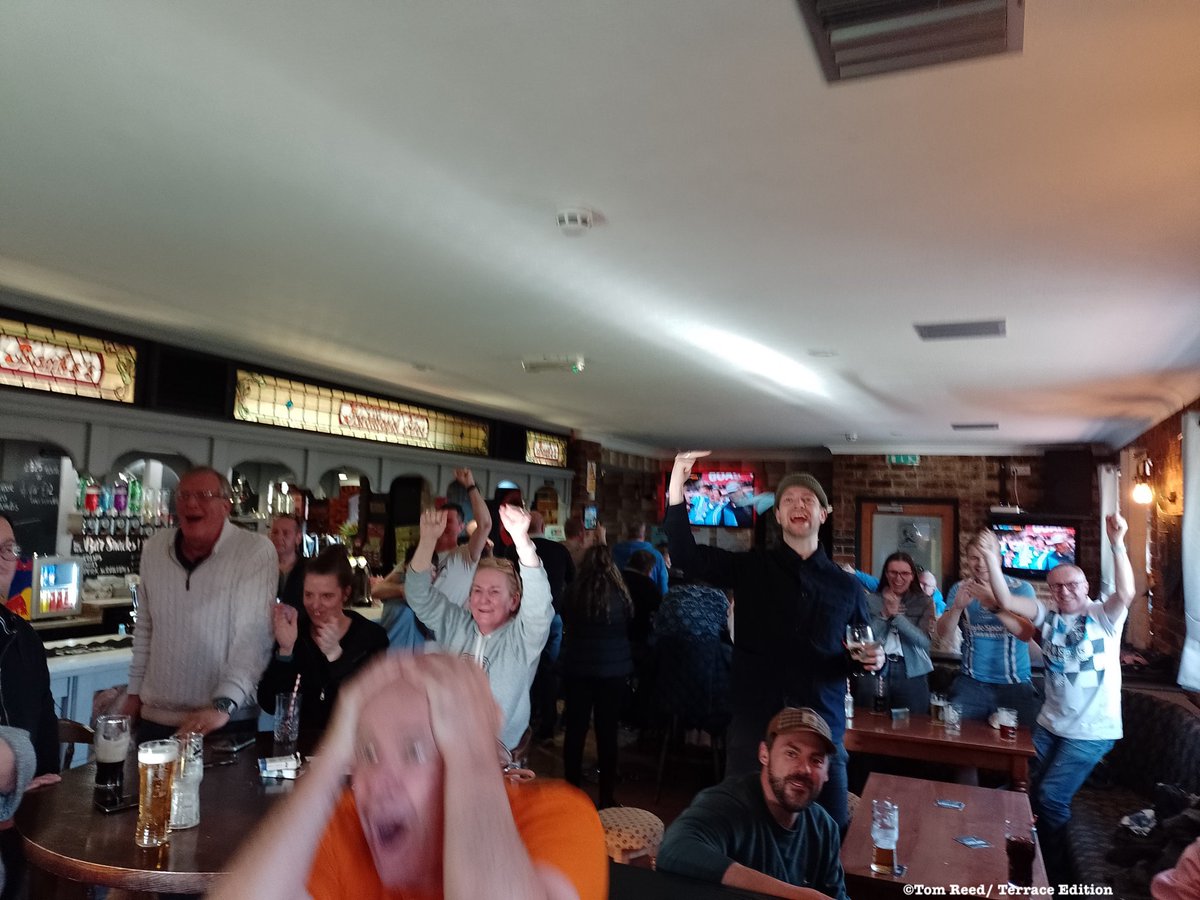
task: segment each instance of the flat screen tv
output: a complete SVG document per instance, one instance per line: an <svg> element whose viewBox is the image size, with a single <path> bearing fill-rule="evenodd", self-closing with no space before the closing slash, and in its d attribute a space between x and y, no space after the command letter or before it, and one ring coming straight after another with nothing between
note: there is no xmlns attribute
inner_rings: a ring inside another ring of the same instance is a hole
<svg viewBox="0 0 1200 900"><path fill-rule="evenodd" d="M695 471L684 486L684 495L690 523L695 526L749 528L754 526L755 479L753 472L721 470Z"/></svg>
<svg viewBox="0 0 1200 900"><path fill-rule="evenodd" d="M1033 522L993 522L990 527L1000 542L1002 568L1005 573L1020 578L1039 580L1044 579L1051 569L1060 564L1075 564L1077 545L1077 530L1075 526L1058 523L1052 520L1038 520Z"/></svg>

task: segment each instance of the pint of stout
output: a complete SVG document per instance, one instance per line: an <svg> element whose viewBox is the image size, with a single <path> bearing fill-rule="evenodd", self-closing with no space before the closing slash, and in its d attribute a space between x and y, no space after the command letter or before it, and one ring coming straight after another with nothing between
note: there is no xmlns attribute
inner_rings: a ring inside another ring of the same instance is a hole
<svg viewBox="0 0 1200 900"><path fill-rule="evenodd" d="M173 781L179 758L179 744L172 739L143 742L138 748L139 786L139 811L134 842L139 846L149 848L160 846L167 842L171 811Z"/></svg>
<svg viewBox="0 0 1200 900"><path fill-rule="evenodd" d="M125 787L125 757L129 755L129 716L96 716L96 729L92 742L96 750L96 788L102 788L114 797L120 797Z"/></svg>

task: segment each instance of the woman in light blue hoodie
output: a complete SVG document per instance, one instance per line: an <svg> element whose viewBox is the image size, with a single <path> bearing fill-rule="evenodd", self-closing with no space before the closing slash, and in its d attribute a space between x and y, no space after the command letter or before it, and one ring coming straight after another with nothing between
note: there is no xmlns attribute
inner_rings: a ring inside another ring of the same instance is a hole
<svg viewBox="0 0 1200 900"><path fill-rule="evenodd" d="M442 650L474 659L488 675L491 688L504 719L501 739L510 751L518 747L529 723L530 709L529 692L554 614L549 583L533 542L528 535L530 513L521 507L505 504L498 508L502 525L512 538L520 563L519 568L507 560L481 558L470 589L468 610L448 599L431 584L433 548L445 527L446 511L427 510L421 515L419 543L409 566L405 583L407 601L419 620L436 634Z"/></svg>

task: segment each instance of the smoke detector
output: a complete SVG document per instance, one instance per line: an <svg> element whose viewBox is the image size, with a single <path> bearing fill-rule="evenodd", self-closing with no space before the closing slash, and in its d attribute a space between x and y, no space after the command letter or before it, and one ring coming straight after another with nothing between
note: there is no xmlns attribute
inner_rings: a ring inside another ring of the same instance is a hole
<svg viewBox="0 0 1200 900"><path fill-rule="evenodd" d="M570 355L559 357L544 357L533 359L522 359L521 364L526 373L531 374L546 372L565 372L577 374L582 373L585 367L585 358L581 355Z"/></svg>
<svg viewBox="0 0 1200 900"><path fill-rule="evenodd" d="M557 214L557 224L565 236L580 236L592 228L594 221L594 214L592 210L584 207L573 207L560 210Z"/></svg>

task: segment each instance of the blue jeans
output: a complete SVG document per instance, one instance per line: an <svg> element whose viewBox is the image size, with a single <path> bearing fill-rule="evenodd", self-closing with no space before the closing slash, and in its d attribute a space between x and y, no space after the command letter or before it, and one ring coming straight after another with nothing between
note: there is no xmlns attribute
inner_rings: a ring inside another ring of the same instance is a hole
<svg viewBox="0 0 1200 900"><path fill-rule="evenodd" d="M1043 700L1031 682L1008 684L995 684L980 682L964 674L959 674L952 685L949 695L950 701L961 705L964 720L985 721L999 706L1017 709L1019 724L1033 729Z"/></svg>
<svg viewBox="0 0 1200 900"><path fill-rule="evenodd" d="M1087 740L1063 738L1038 725L1034 731L1033 740L1037 754L1031 769L1031 800L1034 812L1039 816L1038 824L1039 832L1059 833L1070 820L1072 799L1096 765L1114 745L1114 740Z"/></svg>

